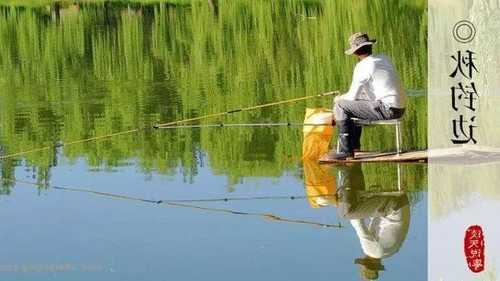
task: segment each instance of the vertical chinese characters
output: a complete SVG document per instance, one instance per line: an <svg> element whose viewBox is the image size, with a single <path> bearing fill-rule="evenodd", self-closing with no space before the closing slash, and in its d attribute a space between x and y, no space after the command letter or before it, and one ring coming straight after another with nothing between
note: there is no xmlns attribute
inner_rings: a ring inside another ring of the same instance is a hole
<svg viewBox="0 0 500 281"><path fill-rule="evenodd" d="M450 87L451 95L451 107L458 114L457 118L452 120L453 136L451 140L453 144L464 144L472 142L472 143L476 144L477 140L474 136L474 130L477 126L475 125L476 121L476 115L477 104L479 100L479 95L475 84L473 80L473 75L479 72L474 63L476 53L470 50L463 52L459 50L456 54L451 56L451 57L455 64L455 68L449 76L457 81L454 85Z"/></svg>

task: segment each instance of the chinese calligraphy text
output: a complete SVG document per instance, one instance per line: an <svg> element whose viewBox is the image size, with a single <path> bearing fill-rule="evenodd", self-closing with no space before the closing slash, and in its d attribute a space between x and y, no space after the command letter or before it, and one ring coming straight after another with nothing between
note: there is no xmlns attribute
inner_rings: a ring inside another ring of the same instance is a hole
<svg viewBox="0 0 500 281"><path fill-rule="evenodd" d="M470 50L463 52L459 50L456 54L450 57L456 66L449 76L449 77L457 79L457 83L450 87L451 93L451 106L454 111L458 113L458 117L452 120L452 126L453 136L451 140L453 144L462 144L471 143L476 144L477 140L474 136L474 130L477 126L475 124L476 118L475 114L477 107L477 103L479 99L479 95L475 83L472 81L474 73L477 73L478 71L474 63L476 53Z"/></svg>

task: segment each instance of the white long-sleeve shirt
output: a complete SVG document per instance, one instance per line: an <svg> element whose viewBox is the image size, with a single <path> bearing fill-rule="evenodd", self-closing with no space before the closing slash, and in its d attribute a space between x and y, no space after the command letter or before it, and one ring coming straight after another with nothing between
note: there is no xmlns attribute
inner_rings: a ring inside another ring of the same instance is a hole
<svg viewBox="0 0 500 281"><path fill-rule="evenodd" d="M410 220L410 208L408 204L400 209L391 213L384 217L370 218L368 226L363 219L356 219L350 221L358 236L363 252L367 255L374 258L385 258L394 254L399 250L408 232Z"/></svg>
<svg viewBox="0 0 500 281"><path fill-rule="evenodd" d="M384 55L379 54L377 55L371 55L363 59L357 63L354 69L352 81L349 91L345 94L339 97L341 99L353 100L362 99L376 101L374 100L379 100L390 107L401 108L405 108L406 104L406 95L402 87L400 79L391 61Z"/></svg>

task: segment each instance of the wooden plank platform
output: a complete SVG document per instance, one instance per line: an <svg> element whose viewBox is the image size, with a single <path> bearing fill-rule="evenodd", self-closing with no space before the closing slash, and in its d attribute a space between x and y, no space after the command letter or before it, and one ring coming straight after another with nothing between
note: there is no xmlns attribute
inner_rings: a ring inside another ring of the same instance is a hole
<svg viewBox="0 0 500 281"><path fill-rule="evenodd" d="M354 159L342 160L331 159L318 161L323 164L344 163L369 162L405 162L426 163L428 158L427 150L422 150L420 151L411 151L403 152L398 155L394 152L360 152L356 153Z"/></svg>

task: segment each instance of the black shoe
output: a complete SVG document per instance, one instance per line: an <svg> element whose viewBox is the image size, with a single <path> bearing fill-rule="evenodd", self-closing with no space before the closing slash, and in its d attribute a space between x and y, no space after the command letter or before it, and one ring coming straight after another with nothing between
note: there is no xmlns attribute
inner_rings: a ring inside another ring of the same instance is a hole
<svg viewBox="0 0 500 281"><path fill-rule="evenodd" d="M338 133L339 143L338 150L333 149L327 154L323 156L319 159L319 162L330 162L334 160L346 160L354 157L354 152L352 147L352 143L351 134L353 124L352 120L345 120L337 121Z"/></svg>

